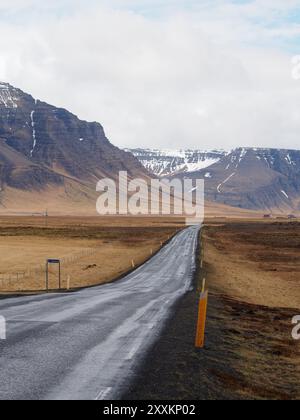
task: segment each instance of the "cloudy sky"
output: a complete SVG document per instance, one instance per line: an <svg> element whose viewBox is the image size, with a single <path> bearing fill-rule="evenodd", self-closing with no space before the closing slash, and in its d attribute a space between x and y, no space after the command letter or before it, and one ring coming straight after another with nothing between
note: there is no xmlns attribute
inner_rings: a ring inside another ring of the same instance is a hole
<svg viewBox="0 0 300 420"><path fill-rule="evenodd" d="M242 146L300 148L300 78L292 77L292 58L300 54L300 0L47 0L0 0L0 80L8 82L49 103L66 108L83 119L102 122L109 139L116 145L174 148L182 147L205 148L228 148ZM294 76L298 74L294 68Z"/></svg>

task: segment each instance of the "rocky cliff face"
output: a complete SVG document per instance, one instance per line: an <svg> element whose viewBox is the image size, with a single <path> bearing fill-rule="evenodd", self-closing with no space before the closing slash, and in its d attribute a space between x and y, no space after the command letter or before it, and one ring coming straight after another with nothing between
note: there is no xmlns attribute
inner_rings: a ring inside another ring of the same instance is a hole
<svg viewBox="0 0 300 420"><path fill-rule="evenodd" d="M101 177L115 178L120 170L127 170L130 177L148 176L146 170L134 156L113 146L106 137L103 128L99 123L82 121L66 110L54 107L38 100L16 88L4 83L0 83L0 178L2 197L8 187L26 191L40 191L51 186L63 186L67 180L89 186L94 192L97 180Z"/></svg>
<svg viewBox="0 0 300 420"><path fill-rule="evenodd" d="M63 109L56 108L43 102L34 99L29 95L7 84L0 83L0 149L1 177L2 182L15 187L26 188L26 180L21 181L13 169L22 168L22 172L32 172L27 175L30 182L30 187L38 186L52 182L62 183L65 176L75 178L81 182L94 182L102 176L115 177L120 170L127 170L132 177L144 175L146 172L140 163L132 155L113 146L108 140L101 125L95 122L91 123L79 120L76 116Z"/></svg>

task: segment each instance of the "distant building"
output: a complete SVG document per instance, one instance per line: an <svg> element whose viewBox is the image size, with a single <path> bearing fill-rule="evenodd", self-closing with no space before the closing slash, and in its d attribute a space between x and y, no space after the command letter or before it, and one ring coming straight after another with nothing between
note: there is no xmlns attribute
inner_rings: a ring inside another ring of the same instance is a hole
<svg viewBox="0 0 300 420"><path fill-rule="evenodd" d="M273 217L272 216L271 214L265 214L264 217L265 219L269 219Z"/></svg>

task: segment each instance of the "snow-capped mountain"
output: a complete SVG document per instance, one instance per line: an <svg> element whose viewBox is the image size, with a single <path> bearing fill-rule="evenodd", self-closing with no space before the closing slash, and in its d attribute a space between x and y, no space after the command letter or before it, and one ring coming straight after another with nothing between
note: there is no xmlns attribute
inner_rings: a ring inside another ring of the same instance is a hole
<svg viewBox="0 0 300 420"><path fill-rule="evenodd" d="M139 149L132 151L147 169L152 171L157 175L198 178L205 179L206 198L210 201L218 202L232 206L256 210L275 211L283 213L292 212L300 213L300 151L294 150L247 148L238 148L229 152L221 151L170 151L152 151Z"/></svg>
<svg viewBox="0 0 300 420"><path fill-rule="evenodd" d="M217 163L213 165L206 170L202 170L190 175L192 177L201 177L205 178L206 197L210 200L237 207L252 209L261 209L268 212L293 213L300 213L300 151L294 150L269 149L247 148L238 148L225 156Z"/></svg>
<svg viewBox="0 0 300 420"><path fill-rule="evenodd" d="M148 171L160 177L174 175L173 174L195 172L204 169L220 161L221 158L226 155L226 151L216 150L209 151L195 150L169 150L147 149L125 149L131 152L134 156L138 158L139 160Z"/></svg>

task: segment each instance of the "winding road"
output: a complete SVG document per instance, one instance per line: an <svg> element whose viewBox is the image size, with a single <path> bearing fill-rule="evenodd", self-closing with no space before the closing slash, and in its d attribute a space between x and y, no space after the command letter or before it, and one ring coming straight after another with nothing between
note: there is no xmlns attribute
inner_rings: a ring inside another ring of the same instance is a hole
<svg viewBox="0 0 300 420"><path fill-rule="evenodd" d="M197 240L200 227L193 226L181 231L157 254L141 267L117 282L84 290L74 293L66 293L21 297L0 300L0 316L5 317L7 324L7 340L0 340L0 400L85 400L118 399L128 384L150 346L158 336L175 303L191 286L195 267Z"/></svg>

